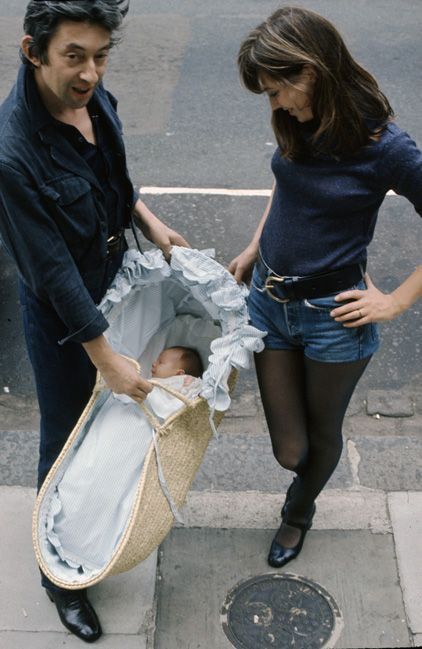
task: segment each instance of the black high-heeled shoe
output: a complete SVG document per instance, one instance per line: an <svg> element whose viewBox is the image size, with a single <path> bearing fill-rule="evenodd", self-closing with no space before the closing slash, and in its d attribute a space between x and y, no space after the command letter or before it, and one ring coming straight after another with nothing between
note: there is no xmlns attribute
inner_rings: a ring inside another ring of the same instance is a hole
<svg viewBox="0 0 422 649"><path fill-rule="evenodd" d="M287 518L287 516L283 517L282 524L284 524L299 529L301 532L298 543L292 547L285 547L278 543L277 539L278 531L273 540L268 557L268 562L270 566L280 568L298 556L302 548L307 531L311 528L313 519L316 509L315 502L314 504L310 516L305 523L298 523ZM286 504L283 508L287 514Z"/></svg>

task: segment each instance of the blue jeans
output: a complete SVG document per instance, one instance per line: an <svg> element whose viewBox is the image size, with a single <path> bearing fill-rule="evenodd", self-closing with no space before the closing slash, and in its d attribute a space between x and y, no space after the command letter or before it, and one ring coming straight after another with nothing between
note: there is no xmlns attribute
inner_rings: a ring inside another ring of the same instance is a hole
<svg viewBox="0 0 422 649"><path fill-rule="evenodd" d="M252 325L261 330L268 332L264 340L267 349L302 350L307 357L313 360L330 363L355 361L371 356L379 347L378 328L376 324L367 324L359 327L347 328L330 317L330 311L342 304L334 300L336 293L323 297L289 301L282 304L271 298L264 287L264 281L255 268L253 273L248 304L249 314ZM349 288L366 289L363 279L358 285Z"/></svg>
<svg viewBox="0 0 422 649"><path fill-rule="evenodd" d="M24 330L30 361L33 369L41 418L40 423L40 438L38 476L38 491L48 472L55 461L91 396L96 377L96 369L80 343L68 342L61 346L57 342L66 336L67 329L52 307L42 302L20 280L19 285L20 300L22 308ZM59 590L43 574L42 585L51 589Z"/></svg>

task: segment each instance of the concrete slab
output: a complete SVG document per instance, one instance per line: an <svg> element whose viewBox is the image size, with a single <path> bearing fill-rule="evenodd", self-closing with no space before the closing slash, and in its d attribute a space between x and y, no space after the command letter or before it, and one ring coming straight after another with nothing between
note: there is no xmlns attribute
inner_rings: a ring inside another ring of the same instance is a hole
<svg viewBox="0 0 422 649"><path fill-rule="evenodd" d="M0 608L0 631L39 632L62 632L63 628L58 618L55 608L47 598L41 588L38 569L32 548L31 527L31 517L35 494L34 490L20 487L4 487L0 488L0 518L2 525L2 532L0 544L0 600L3 604ZM156 561L156 552L144 562L130 572L111 577L90 589L90 598L97 611L105 634L146 634L149 630L154 600Z"/></svg>
<svg viewBox="0 0 422 649"><path fill-rule="evenodd" d="M260 529L274 529L279 525L281 505L285 495L262 493L254 491L242 492L191 491L181 512L185 527L237 528ZM359 491L345 491L333 489L327 489L318 497L316 514L312 529L367 529L375 533L383 533L392 532L387 509L387 498L384 492L367 490Z"/></svg>
<svg viewBox="0 0 422 649"><path fill-rule="evenodd" d="M72 635L67 633L5 632L0 632L0 647L3 649L22 649L26 647L32 649L61 649L62 647L66 649L80 649L84 644L81 640ZM95 646L104 649L147 649L147 639L138 635L103 635L95 644Z"/></svg>
<svg viewBox="0 0 422 649"><path fill-rule="evenodd" d="M36 487L37 481L38 450L39 442L39 432L25 432L21 430L8 430L0 430L0 445L2 450L0 460L0 485L18 485L28 487Z"/></svg>
<svg viewBox="0 0 422 649"><path fill-rule="evenodd" d="M210 649L225 649L233 645L228 644L220 625L220 610L228 592L241 580L272 571L266 563L266 556L274 531L265 530L231 529L203 529L174 529L163 544L159 567L157 623L155 637L155 649ZM408 647L410 642L396 566L392 534L373 534L368 531L311 531L300 556L285 568L286 572L298 574L317 582L327 590L339 606L344 618L345 628L336 646L340 649L387 647Z"/></svg>
<svg viewBox="0 0 422 649"><path fill-rule="evenodd" d="M398 491L417 490L421 488L422 480L422 435L418 437L395 437L375 438L362 436L354 438L355 446L360 458L358 471L360 484L367 487L389 491Z"/></svg>
<svg viewBox="0 0 422 649"><path fill-rule="evenodd" d="M413 636L413 645L411 646L418 647L422 647L422 634L417 634Z"/></svg>
<svg viewBox="0 0 422 649"><path fill-rule="evenodd" d="M422 527L422 492L408 492L406 493L392 493L388 495L388 500L394 536L400 578L406 610L412 632L422 637L422 564L421 549Z"/></svg>
<svg viewBox="0 0 422 649"><path fill-rule="evenodd" d="M246 432L241 432L222 436L211 441L200 469L191 488L197 491L212 489L222 491L241 491L254 490L273 493L284 490L288 487L292 478L291 472L282 469L273 456L269 435L251 435ZM345 448L339 464L334 474L328 483L331 488L346 488L352 486L352 478Z"/></svg>
<svg viewBox="0 0 422 649"><path fill-rule="evenodd" d="M414 415L414 407L411 398L407 395L395 390L369 390L367 396L367 411L368 415L375 415L377 414L390 417L410 417Z"/></svg>

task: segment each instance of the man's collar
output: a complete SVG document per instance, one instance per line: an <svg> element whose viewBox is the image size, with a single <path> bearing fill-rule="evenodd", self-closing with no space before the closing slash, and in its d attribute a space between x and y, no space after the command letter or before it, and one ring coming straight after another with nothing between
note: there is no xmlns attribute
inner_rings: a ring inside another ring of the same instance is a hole
<svg viewBox="0 0 422 649"><path fill-rule="evenodd" d="M22 83L24 95L28 110L32 131L35 133L55 122L53 118L46 108L41 98L35 79L33 70L26 65L22 65L23 69L20 70L20 82Z"/></svg>

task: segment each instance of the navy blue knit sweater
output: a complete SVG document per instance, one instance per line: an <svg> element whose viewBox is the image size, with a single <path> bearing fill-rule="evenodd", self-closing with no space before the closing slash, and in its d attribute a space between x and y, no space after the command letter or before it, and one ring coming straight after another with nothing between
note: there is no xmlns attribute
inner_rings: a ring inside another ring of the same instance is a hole
<svg viewBox="0 0 422 649"><path fill-rule="evenodd" d="M372 238L380 206L388 190L392 189L398 194L405 196L414 206L417 212L422 215L422 154L410 137L393 122L386 126L380 139L363 148L359 154L342 160L337 160L330 156L310 156L299 162L293 162L282 157L278 148L272 158L272 169L277 182L271 208L260 241L261 253L268 266L281 275L308 275L366 261L367 247Z"/></svg>

